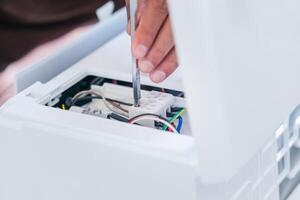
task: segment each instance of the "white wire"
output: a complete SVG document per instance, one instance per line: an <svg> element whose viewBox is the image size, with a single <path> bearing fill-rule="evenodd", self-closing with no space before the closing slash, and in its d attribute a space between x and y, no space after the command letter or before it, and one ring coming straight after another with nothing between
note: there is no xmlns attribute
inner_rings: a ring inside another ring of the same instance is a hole
<svg viewBox="0 0 300 200"><path fill-rule="evenodd" d="M125 115L123 111L121 112L115 110L115 107L111 107L110 103L108 102L103 93L97 90L86 90L78 93L73 97L73 101L77 99L85 96L90 94L102 97L102 99L107 108L111 110L111 111L121 115L127 118L129 117L127 113ZM146 115L138 117L137 118L129 122L132 124L134 124L136 123L143 120L151 120L160 122L167 126L172 132L176 133L180 134L179 133L174 126L167 121L158 117L150 115Z"/></svg>
<svg viewBox="0 0 300 200"><path fill-rule="evenodd" d="M82 91L76 94L72 99L73 101L79 98L84 97L91 94L93 95L100 96L103 100L107 101L103 93L99 91L95 90L85 90L83 91Z"/></svg>
<svg viewBox="0 0 300 200"><path fill-rule="evenodd" d="M120 110L117 108L118 110L114 109L117 107L113 107L114 106L110 104L107 100L104 94L101 92L97 90L84 90L86 91L82 91L76 94L72 99L72 101L74 101L79 98L86 96L90 94L95 95L101 97L102 97L102 99L106 107L113 112L114 112L122 116L127 118L129 117L127 113L125 113L121 110Z"/></svg>
<svg viewBox="0 0 300 200"><path fill-rule="evenodd" d="M134 124L140 121L145 120L151 120L160 122L167 126L172 132L176 133L180 134L179 133L173 125L166 121L158 117L153 116L149 115L143 115L145 116L138 117L135 119L129 122L132 124Z"/></svg>

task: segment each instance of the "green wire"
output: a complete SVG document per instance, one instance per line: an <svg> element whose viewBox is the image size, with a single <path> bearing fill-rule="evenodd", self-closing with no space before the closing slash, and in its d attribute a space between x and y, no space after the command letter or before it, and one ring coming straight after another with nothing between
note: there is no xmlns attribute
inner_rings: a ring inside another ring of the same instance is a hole
<svg viewBox="0 0 300 200"><path fill-rule="evenodd" d="M169 119L169 123L171 124L175 122L179 116L180 116L186 111L184 107L183 109L176 113L173 117ZM163 130L167 130L167 126L165 124L163 127Z"/></svg>

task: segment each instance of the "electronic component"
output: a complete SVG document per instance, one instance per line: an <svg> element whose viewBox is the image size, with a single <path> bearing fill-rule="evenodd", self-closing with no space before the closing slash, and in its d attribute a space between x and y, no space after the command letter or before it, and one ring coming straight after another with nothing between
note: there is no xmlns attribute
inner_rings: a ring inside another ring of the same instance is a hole
<svg viewBox="0 0 300 200"><path fill-rule="evenodd" d="M134 105L134 100L132 97L132 87L128 83L115 80L110 80L100 77L91 78L87 77L69 89L59 96L57 101L60 101L53 107L58 107L64 110L110 119L137 125L159 129L176 133L180 133L183 125L183 113L184 113L182 92L152 87L150 86L143 86L142 95L139 108Z"/></svg>
<svg viewBox="0 0 300 200"><path fill-rule="evenodd" d="M155 114L164 117L166 117L168 111L170 111L172 105L174 104L175 100L174 96L170 94L154 91L150 91L152 92L148 92L142 96L141 102L139 107L131 106L129 109L129 118L131 118L144 114ZM154 121L145 120L140 122L141 125L152 127L156 127Z"/></svg>

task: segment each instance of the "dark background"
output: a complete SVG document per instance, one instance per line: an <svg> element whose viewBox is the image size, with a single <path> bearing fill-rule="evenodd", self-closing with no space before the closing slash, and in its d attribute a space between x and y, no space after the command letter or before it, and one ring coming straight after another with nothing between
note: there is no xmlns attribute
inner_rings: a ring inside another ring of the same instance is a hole
<svg viewBox="0 0 300 200"><path fill-rule="evenodd" d="M97 18L94 11L109 0L0 0L0 72L3 71L8 64L22 58L24 55L37 46L49 41L57 38L65 34L75 28L90 23L96 22ZM116 6L116 10L124 6L125 5L124 0L114 0Z"/></svg>

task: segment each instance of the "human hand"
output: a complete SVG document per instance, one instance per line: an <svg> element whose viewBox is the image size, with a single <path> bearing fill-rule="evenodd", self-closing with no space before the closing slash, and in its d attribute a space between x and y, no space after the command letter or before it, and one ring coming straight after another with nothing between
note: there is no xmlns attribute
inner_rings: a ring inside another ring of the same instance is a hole
<svg viewBox="0 0 300 200"><path fill-rule="evenodd" d="M133 54L138 60L138 65L140 70L144 73L148 73L152 81L157 83L162 81L166 79L169 75L175 71L178 65L175 46L169 14L167 4L167 0L138 0L138 6L136 16L136 32L135 39L132 46L132 50ZM130 0L125 0L129 19L129 6ZM130 35L130 20L128 20L128 24L127 31Z"/></svg>

